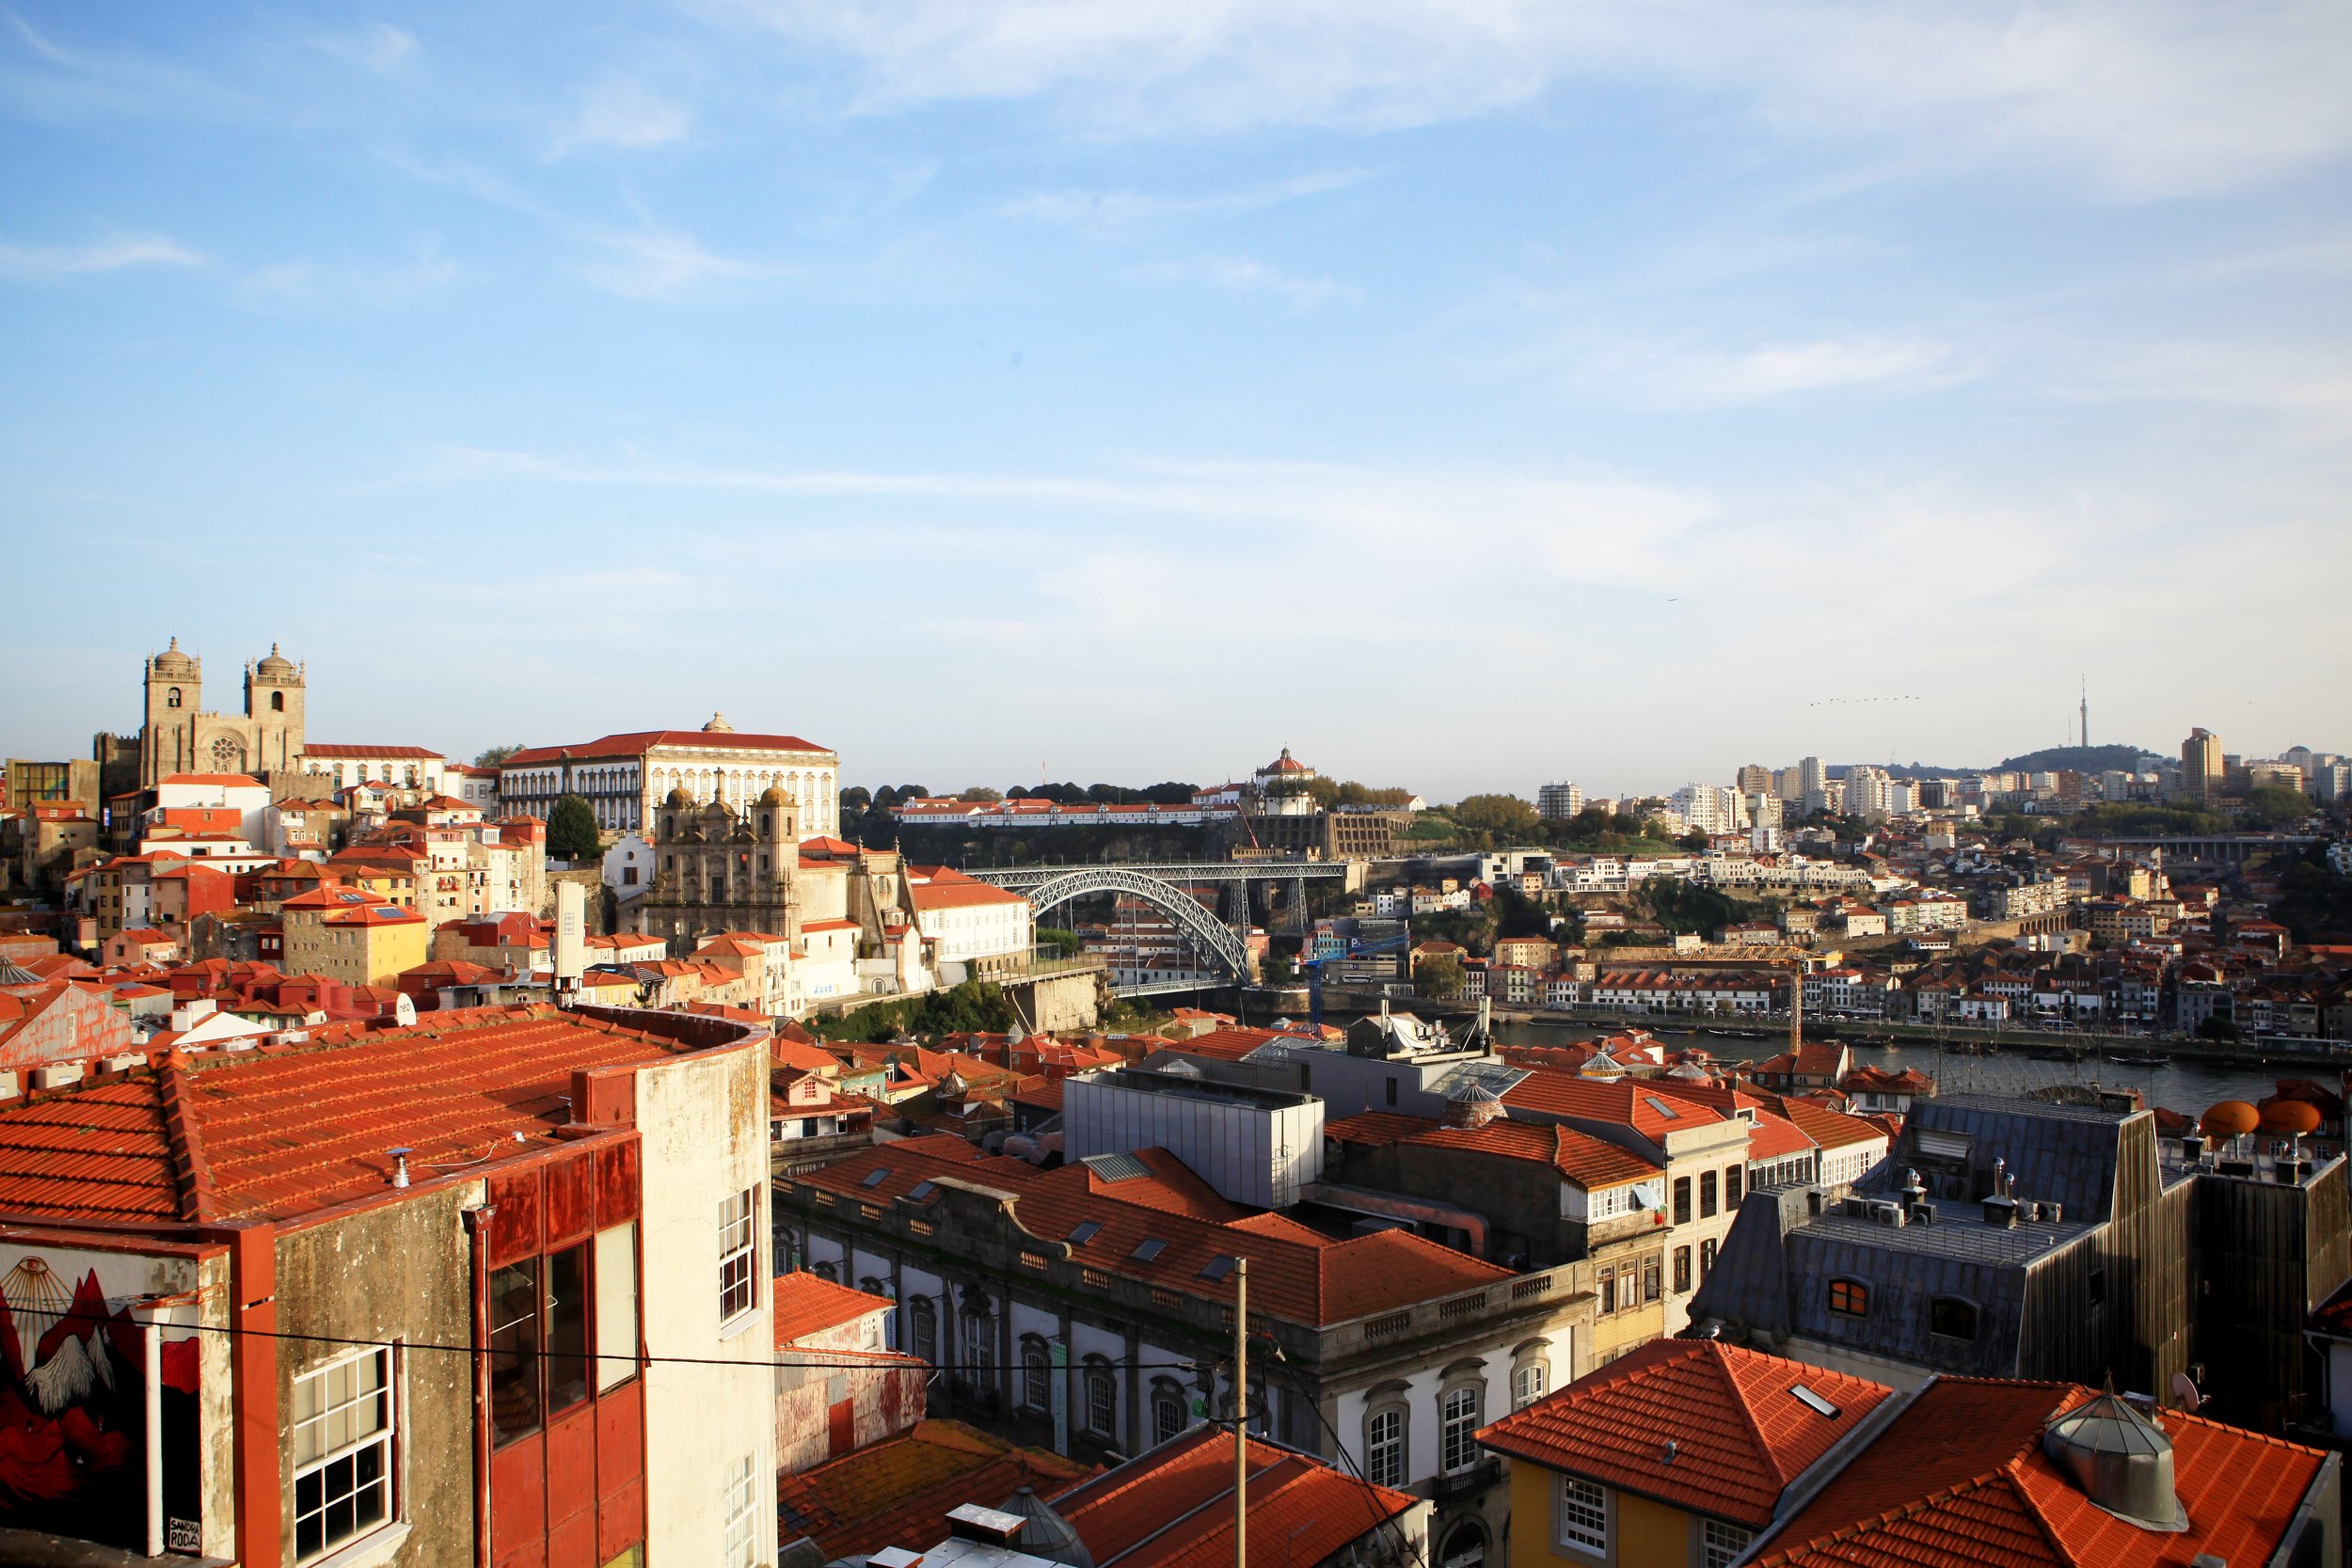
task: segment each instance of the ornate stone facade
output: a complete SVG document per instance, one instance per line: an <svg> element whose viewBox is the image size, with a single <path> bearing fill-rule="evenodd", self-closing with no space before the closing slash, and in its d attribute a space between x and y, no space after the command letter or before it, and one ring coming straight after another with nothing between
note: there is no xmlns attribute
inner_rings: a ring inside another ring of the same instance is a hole
<svg viewBox="0 0 2352 1568"><path fill-rule="evenodd" d="M304 745L306 680L304 668L283 657L274 643L270 655L245 667L245 715L239 717L202 710L200 660L179 650L175 637L167 650L146 661L143 675L143 720L139 736L139 787L151 788L171 773L195 772L262 774L294 769Z"/></svg>
<svg viewBox="0 0 2352 1568"><path fill-rule="evenodd" d="M667 940L675 956L691 951L699 938L725 931L758 931L799 942L803 905L798 887L800 809L785 789L772 785L741 811L717 799L697 804L682 788L673 788L653 818L654 879L650 891L637 905L637 929Z"/></svg>

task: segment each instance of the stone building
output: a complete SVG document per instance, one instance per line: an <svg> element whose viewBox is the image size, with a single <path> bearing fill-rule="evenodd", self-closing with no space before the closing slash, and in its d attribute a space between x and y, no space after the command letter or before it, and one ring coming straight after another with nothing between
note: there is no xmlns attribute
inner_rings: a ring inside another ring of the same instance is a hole
<svg viewBox="0 0 2352 1568"><path fill-rule="evenodd" d="M586 800L605 833L646 832L668 792L682 788L693 800L716 799L742 807L774 787L787 795L802 825L812 834L838 831L838 754L797 736L739 732L720 714L697 730L665 730L611 735L580 744L524 748L500 764L498 792L503 810L547 816L564 794Z"/></svg>
<svg viewBox="0 0 2352 1568"><path fill-rule="evenodd" d="M142 723L137 736L138 787L151 789L168 774L186 772L259 775L294 769L304 745L306 680L304 668L283 657L274 643L270 655L245 666L245 711L241 717L203 710L201 660L179 650L175 637L167 650L144 665ZM112 736L102 736L98 753L103 758Z"/></svg>
<svg viewBox="0 0 2352 1568"><path fill-rule="evenodd" d="M772 785L741 811L718 799L696 803L682 787L672 789L652 820L652 886L634 910L633 929L668 940L675 957L690 950L701 937L730 931L759 931L798 942L803 915L800 887L800 807L781 785Z"/></svg>

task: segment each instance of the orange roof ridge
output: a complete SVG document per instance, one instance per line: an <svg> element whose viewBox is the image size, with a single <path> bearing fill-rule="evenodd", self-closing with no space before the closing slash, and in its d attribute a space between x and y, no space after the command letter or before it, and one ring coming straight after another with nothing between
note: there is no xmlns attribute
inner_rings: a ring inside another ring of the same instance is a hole
<svg viewBox="0 0 2352 1568"><path fill-rule="evenodd" d="M156 1076L166 1135L179 1183L182 1217L200 1222L219 1219L219 1205L208 1160L197 1132L197 1119L188 1082L187 1058L176 1049L167 1054L157 1068Z"/></svg>

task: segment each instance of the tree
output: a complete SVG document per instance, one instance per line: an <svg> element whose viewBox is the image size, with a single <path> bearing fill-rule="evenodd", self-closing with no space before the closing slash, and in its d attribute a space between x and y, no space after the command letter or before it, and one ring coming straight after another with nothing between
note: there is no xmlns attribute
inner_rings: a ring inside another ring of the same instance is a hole
<svg viewBox="0 0 2352 1568"><path fill-rule="evenodd" d="M2277 785L2262 785L2249 790L2245 799L2245 816L2259 828L2273 830L2299 822L2312 815L2314 808L2310 799L2297 790Z"/></svg>
<svg viewBox="0 0 2352 1568"><path fill-rule="evenodd" d="M1033 930L1036 946L1052 949L1058 958L1073 958L1080 955L1084 950L1083 941L1076 932L1067 929L1039 926Z"/></svg>
<svg viewBox="0 0 2352 1568"><path fill-rule="evenodd" d="M523 748L518 745L500 745L490 747L478 753L473 760L473 766L481 768L496 768Z"/></svg>
<svg viewBox="0 0 2352 1568"><path fill-rule="evenodd" d="M1415 970L1416 992L1435 1000L1456 1000L1462 995L1465 974L1460 960L1451 953L1424 958Z"/></svg>
<svg viewBox="0 0 2352 1568"><path fill-rule="evenodd" d="M550 811L548 825L547 853L551 858L574 862L597 859L600 854L600 837L593 809L585 800L576 795L566 794L558 800Z"/></svg>
<svg viewBox="0 0 2352 1568"><path fill-rule="evenodd" d="M2215 1041L2229 1042L2236 1041L2241 1037L2238 1028L2232 1020L2216 1015L2208 1017L2198 1025L2196 1032L2198 1037Z"/></svg>
<svg viewBox="0 0 2352 1568"><path fill-rule="evenodd" d="M1002 793L989 786L977 785L965 788L956 797L959 800L976 803L994 803L1005 800Z"/></svg>
<svg viewBox="0 0 2352 1568"><path fill-rule="evenodd" d="M1542 820L1534 805L1518 797L1501 794L1483 794L1467 797L1453 806L1449 813L1454 822L1467 832L1487 834L1498 840L1523 839L1536 835Z"/></svg>

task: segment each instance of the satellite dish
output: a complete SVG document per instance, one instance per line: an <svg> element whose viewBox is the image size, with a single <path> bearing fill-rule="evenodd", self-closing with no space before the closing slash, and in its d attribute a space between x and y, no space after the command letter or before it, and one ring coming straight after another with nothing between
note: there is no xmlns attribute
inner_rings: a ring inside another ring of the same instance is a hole
<svg viewBox="0 0 2352 1568"><path fill-rule="evenodd" d="M2195 1384L2185 1370L2174 1374L2169 1386L2175 1401L2184 1411L2193 1415L2197 1413L2201 1403L2201 1396Z"/></svg>

